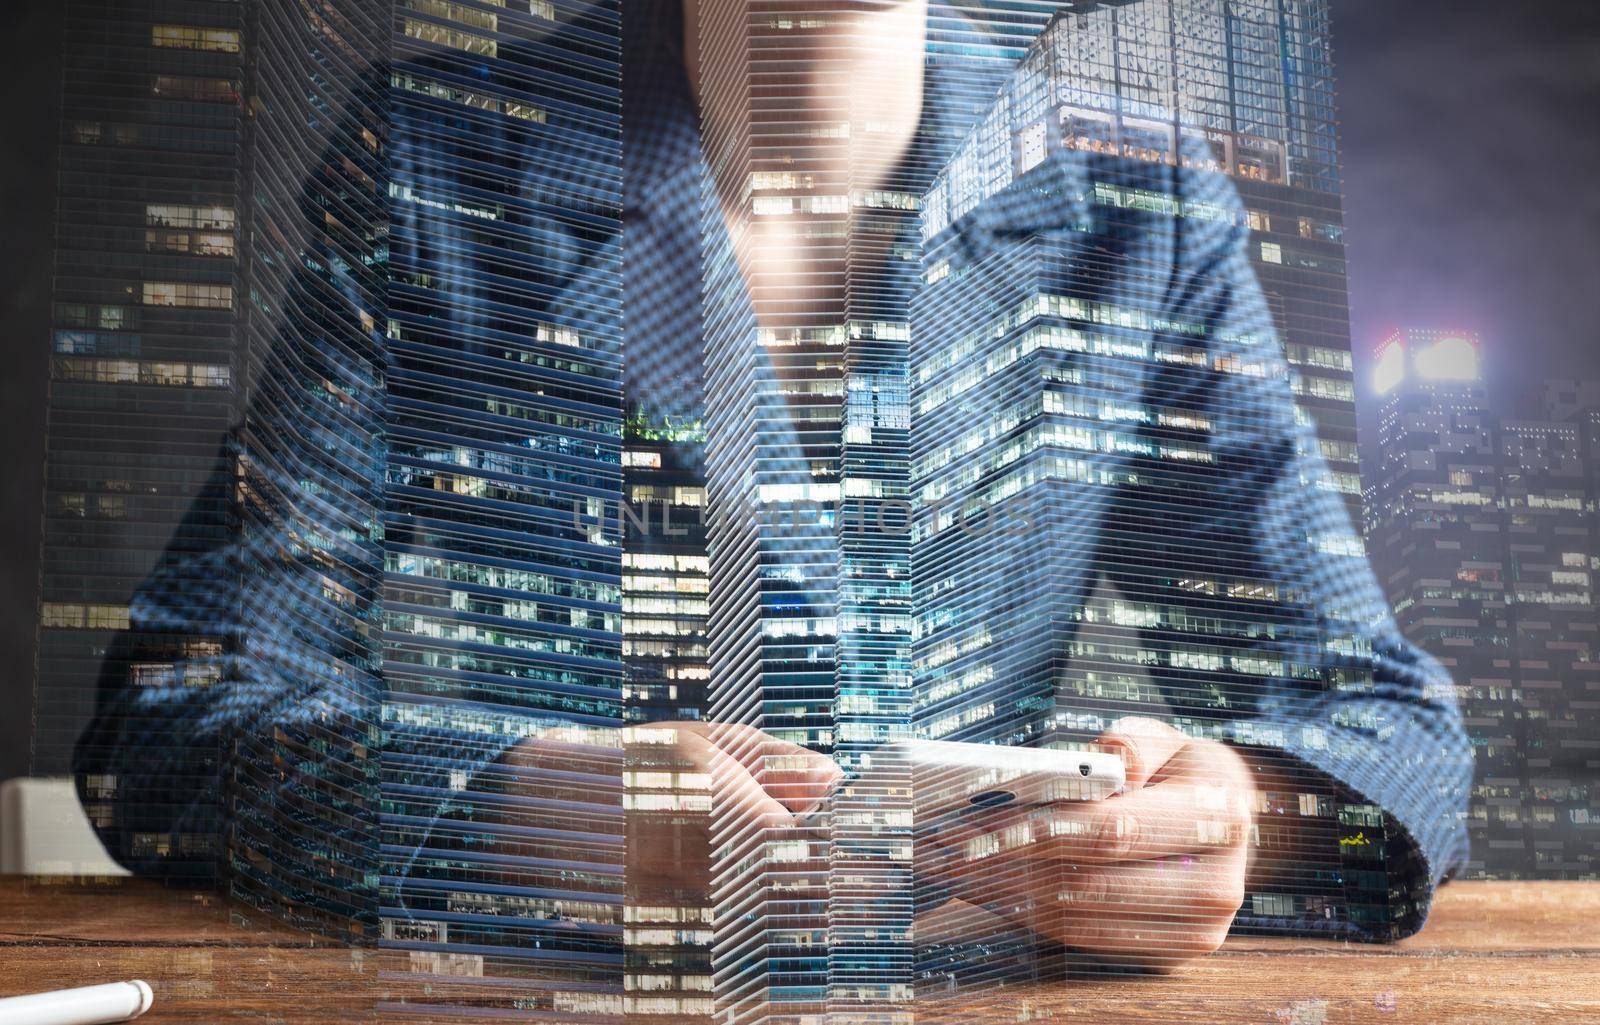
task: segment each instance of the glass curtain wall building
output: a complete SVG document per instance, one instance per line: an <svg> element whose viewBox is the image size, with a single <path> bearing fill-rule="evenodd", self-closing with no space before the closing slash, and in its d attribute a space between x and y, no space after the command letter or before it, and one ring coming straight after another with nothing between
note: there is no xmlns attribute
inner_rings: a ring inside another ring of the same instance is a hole
<svg viewBox="0 0 1600 1025"><path fill-rule="evenodd" d="M1067 745L1088 741L1121 715L1152 714L1199 735L1224 735L1269 676L1302 670L1255 656L1251 648L1295 617L1291 582L1249 578L1219 548L1212 564L1148 539L1163 537L1162 497L1198 488L1228 469L1208 463L1208 422L1178 399L1152 401L1140 382L1157 370L1176 379L1251 372L1250 365L1212 364L1200 348L1150 341L1154 327L1176 337L1204 326L1154 324L1167 271L1095 248L1095 240L1181 230L1182 221L1236 216L1220 206L1186 203L1169 191L1173 165L1226 174L1239 195L1254 262L1299 402L1298 417L1316 427L1332 486L1354 513L1359 495L1326 1L1320 0L1176 0L1066 12L1055 19L924 199L925 289L913 307L911 352L915 730L925 737L1008 744ZM1351 918L1384 929L1410 900L1387 892L1383 814L1312 779L1263 795L1258 850L1282 871L1249 896L1239 922L1246 928L1311 927ZM970 246L971 210L1003 192L1021 198L1031 188L1056 194L992 246ZM1294 815L1302 849L1286 851L1290 833L1269 820ZM1109 560L1082 542L1094 530L1107 532ZM1057 584L1087 579L1088 593L1067 593ZM1343 679L1331 668L1317 678L1330 689Z"/></svg>
<svg viewBox="0 0 1600 1025"><path fill-rule="evenodd" d="M710 895L709 850L703 839L711 811L710 777L679 753L672 730L650 730L649 723L704 720L709 677L707 619L709 572L703 516L705 488L700 453L704 433L696 422L677 423L667 414L652 415L641 407L625 424L623 518L623 693L627 731L624 804L629 852L639 855L650 844L672 843L673 878L645 880L633 872L628 873L625 908L624 1010L631 1015L669 1016L673 1021L710 1020L713 1011L711 945L715 907Z"/></svg>
<svg viewBox="0 0 1600 1025"><path fill-rule="evenodd" d="M628 733L625 804L629 852L659 854L674 866L666 876L629 869L625 905L624 1011L656 1021L709 1021L713 1009L711 947L714 914L705 834L710 813L709 779L677 748L672 730L650 730L648 723L705 719L709 676L709 572L704 519L705 506L701 304L699 295L698 172L693 107L682 51L683 15L676 3L626 4L622 23L623 217L624 230L623 307L625 343L622 524L623 694Z"/></svg>
<svg viewBox="0 0 1600 1025"><path fill-rule="evenodd" d="M1477 762L1468 820L1474 876L1504 878L1592 878L1597 871L1594 841L1596 763L1588 745L1597 725L1587 696L1595 691L1595 559L1592 421L1600 390L1578 382L1551 382L1540 419L1498 416L1485 391L1478 338L1472 333L1414 329L1395 333L1381 348L1375 385L1382 398L1377 440L1368 474L1368 539L1397 620L1408 638L1438 655L1452 673Z"/></svg>
<svg viewBox="0 0 1600 1025"><path fill-rule="evenodd" d="M240 896L364 937L376 927L377 834L368 813L375 800L374 730L381 693L371 633L378 587L383 358L382 94L370 84L372 54L381 52L385 5L353 2L322 16L290 2L244 5L74 3L68 8L58 249L39 647L37 773L78 772L86 809L115 857L149 875L228 880Z"/></svg>
<svg viewBox="0 0 1600 1025"><path fill-rule="evenodd" d="M388 5L368 0L317 13L284 0L248 5L249 177L242 243L248 245L243 337L244 391L235 478L239 537L238 622L243 645L229 674L240 693L274 695L230 723L223 776L229 867L235 890L250 890L258 903L295 915L321 913L356 937L371 937L376 921L379 838L375 822L382 683L376 634L381 586L386 354L382 338L387 211L383 194L386 99L372 68L385 40Z"/></svg>
<svg viewBox="0 0 1600 1025"><path fill-rule="evenodd" d="M495 1000L526 1013L621 1013L623 867L620 523L616 502L622 482L620 26L618 5L398 0L393 19L388 346L390 359L384 586L383 940L408 954L412 972L496 981Z"/></svg>
<svg viewBox="0 0 1600 1025"><path fill-rule="evenodd" d="M839 27L872 5L751 4L744 18L706 19L700 38L705 135L705 382L712 689L707 703L713 720L758 726L778 738L831 754L852 774L870 765L876 747L910 733L910 561L907 494L909 298L917 285L917 215L922 191L991 101L1007 70L1060 4L932 5L926 28L923 118L908 153L885 172L883 153L894 142L860 75L893 63L864 59L873 47L905 46L904 39L845 39ZM843 789L826 825L748 835L719 825L716 974L719 1011L740 1020L798 1020L825 1012L842 1019L904 1021L911 992L909 876L909 785L878 757L872 790L861 782ZM802 57L821 70L799 117L795 82L774 71ZM786 246L800 271L773 271L738 254Z"/></svg>
<svg viewBox="0 0 1600 1025"><path fill-rule="evenodd" d="M200 683L221 678L231 619L197 603L181 615L186 628L130 621L136 593L167 552L201 552L226 545L238 521L231 494L204 489L231 456L223 448L243 395L242 307L244 259L239 240L246 192L244 10L230 4L191 18L191 5L72 2L66 8L42 556L34 773L70 772L77 738L91 720L103 676L175 685L180 665ZM221 853L214 781L221 752L208 749L170 766L171 798L144 820L111 820L124 783L102 772L87 781L86 809L97 826L119 828L127 855L162 861L173 874L210 876ZM164 828L175 806L195 798L212 806L176 831ZM211 570L194 564L173 587L212 594ZM209 100L184 94L210 90Z"/></svg>

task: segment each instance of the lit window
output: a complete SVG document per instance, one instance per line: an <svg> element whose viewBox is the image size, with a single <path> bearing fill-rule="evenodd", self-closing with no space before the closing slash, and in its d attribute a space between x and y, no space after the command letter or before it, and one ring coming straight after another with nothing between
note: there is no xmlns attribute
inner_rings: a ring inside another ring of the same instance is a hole
<svg viewBox="0 0 1600 1025"><path fill-rule="evenodd" d="M230 80L171 75L156 75L152 82L152 95L165 99L204 102L232 102L238 94Z"/></svg>
<svg viewBox="0 0 1600 1025"><path fill-rule="evenodd" d="M146 207L146 224L153 227L223 231L233 231L236 221L233 208L221 206L204 206L173 204L153 204Z"/></svg>
<svg viewBox="0 0 1600 1025"><path fill-rule="evenodd" d="M205 256L232 256L236 253L233 235L220 233L195 233L151 230L146 232L146 251L151 252L187 253Z"/></svg>
<svg viewBox="0 0 1600 1025"><path fill-rule="evenodd" d="M759 191L789 189L800 187L809 188L810 182L800 183L793 172L784 171L778 172L766 172L752 172L750 176L750 187L752 191Z"/></svg>
<svg viewBox="0 0 1600 1025"><path fill-rule="evenodd" d="M579 346L583 343L581 337L575 329L546 324L539 324L535 331L535 340L541 342L549 342L569 346Z"/></svg>
<svg viewBox="0 0 1600 1025"><path fill-rule="evenodd" d="M231 285L214 285L178 282L144 282L143 287L143 305L203 309L233 309L233 290Z"/></svg>
<svg viewBox="0 0 1600 1025"><path fill-rule="evenodd" d="M87 625L89 629L114 630L126 630L129 626L129 608L124 605L89 605L87 612Z"/></svg>
<svg viewBox="0 0 1600 1025"><path fill-rule="evenodd" d="M76 604L44 602L41 609L41 628L82 628L85 612L84 606Z"/></svg>
<svg viewBox="0 0 1600 1025"><path fill-rule="evenodd" d="M494 32L498 29L498 16L492 13L480 11L469 5L448 0L405 0L405 7L423 14ZM505 7L505 0L483 0L483 2L496 6Z"/></svg>
<svg viewBox="0 0 1600 1025"><path fill-rule="evenodd" d="M407 17L402 28L406 36L423 42L435 44L482 56L496 57L498 52L497 41L483 36L446 26Z"/></svg>
<svg viewBox="0 0 1600 1025"><path fill-rule="evenodd" d="M41 608L41 626L47 628L84 628L106 630L126 630L129 625L129 611L127 605L84 605L72 603L59 603L45 602Z"/></svg>
<svg viewBox="0 0 1600 1025"><path fill-rule="evenodd" d="M1252 910L1257 915L1279 917L1289 916L1295 914L1295 898L1289 895L1267 894L1253 894L1252 899Z"/></svg>
<svg viewBox="0 0 1600 1025"><path fill-rule="evenodd" d="M547 113L543 109L527 104L502 100L497 97L462 88L442 82L409 74L391 76L391 84L411 92L496 113L502 113L519 119L541 124L547 121Z"/></svg>
<svg viewBox="0 0 1600 1025"><path fill-rule="evenodd" d="M920 197L910 193L886 190L858 190L850 196L855 205L875 209L893 209L913 211L920 209ZM829 208L817 210L816 212L839 212Z"/></svg>
<svg viewBox="0 0 1600 1025"><path fill-rule="evenodd" d="M539 124L545 124L547 120L546 110L526 104L507 101L504 105L504 113L508 116Z"/></svg>
<svg viewBox="0 0 1600 1025"><path fill-rule="evenodd" d="M240 33L236 30L174 25L154 25L151 30L151 45L160 48L188 49L212 52L239 53L241 49Z"/></svg>
<svg viewBox="0 0 1600 1025"><path fill-rule="evenodd" d="M1042 121L1025 127L1019 137L1018 173L1024 173L1042 162L1046 154L1047 125Z"/></svg>

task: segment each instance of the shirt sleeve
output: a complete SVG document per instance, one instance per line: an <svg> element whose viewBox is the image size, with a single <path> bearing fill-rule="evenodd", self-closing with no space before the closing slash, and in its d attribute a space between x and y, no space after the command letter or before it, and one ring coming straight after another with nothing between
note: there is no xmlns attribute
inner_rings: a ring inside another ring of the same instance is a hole
<svg viewBox="0 0 1600 1025"><path fill-rule="evenodd" d="M316 616L325 578L314 552L287 552L271 538L240 531L207 531L199 526L233 490L240 448L231 437L220 449L213 473L186 513L186 522L130 599L130 626L113 639L100 663L96 712L76 744L73 766L80 798L109 854L137 875L205 879L227 866L249 873L252 852L272 851L284 863L315 862L334 885L340 872L374 875L379 823L378 778L385 728L380 678L361 661L300 632L260 621L264 602ZM457 736L436 744L429 761L432 777L472 779L500 760L517 737L487 733L468 745ZM391 872L406 876L443 817L459 808L446 802L411 800L414 848L389 852ZM339 862L321 856L324 849L355 852Z"/></svg>
<svg viewBox="0 0 1600 1025"><path fill-rule="evenodd" d="M1178 217L1165 322L1201 326L1208 366L1198 373L1156 374L1152 383L1164 396L1206 410L1217 493L1204 503L1195 527L1199 537L1238 543L1254 573L1282 587L1285 615L1272 635L1256 645L1285 670L1262 689L1253 715L1232 723L1233 738L1244 744L1277 749L1320 771L1384 810L1419 857L1405 860L1421 872L1425 916L1426 892L1466 862L1465 804L1472 777L1472 756L1449 675L1436 660L1403 638L1389 612L1344 499L1336 488L1309 417L1298 413L1290 370L1250 258L1250 236L1234 184L1221 173L1186 166L1173 172L1182 209L1211 215Z"/></svg>

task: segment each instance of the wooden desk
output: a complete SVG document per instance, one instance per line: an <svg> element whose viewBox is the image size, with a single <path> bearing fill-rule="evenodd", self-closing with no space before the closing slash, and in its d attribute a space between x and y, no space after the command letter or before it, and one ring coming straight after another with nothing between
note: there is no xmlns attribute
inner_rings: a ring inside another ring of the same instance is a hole
<svg viewBox="0 0 1600 1025"><path fill-rule="evenodd" d="M1293 940L1235 939L1216 955L1193 963L1168 978L1132 978L1009 992L962 1009L959 1020L979 1025L1047 1020L1080 1023L1260 1023L1264 1025L1426 1025L1600 1022L1600 884L1457 883L1442 890L1430 925L1420 936L1388 948ZM447 999L456 985L411 981L391 954L340 947L253 917L225 900L134 881L102 888L0 879L0 996L140 977L155 987L156 1005L143 1024L242 1022L318 1025L371 1021L483 1020L456 1017L397 1015L394 1001L411 992Z"/></svg>

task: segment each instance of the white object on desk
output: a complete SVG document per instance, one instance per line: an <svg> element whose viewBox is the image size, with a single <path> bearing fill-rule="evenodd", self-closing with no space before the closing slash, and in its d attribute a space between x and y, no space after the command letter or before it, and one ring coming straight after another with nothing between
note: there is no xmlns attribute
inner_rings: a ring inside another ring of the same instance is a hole
<svg viewBox="0 0 1600 1025"><path fill-rule="evenodd" d="M136 980L9 998L0 1000L0 1022L4 1025L111 1025L137 1018L149 1009L153 1001L153 994L149 984Z"/></svg>
<svg viewBox="0 0 1600 1025"><path fill-rule="evenodd" d="M110 858L90 823L79 800L72 778L16 778L0 782L0 874L39 876L127 876L129 872Z"/></svg>

